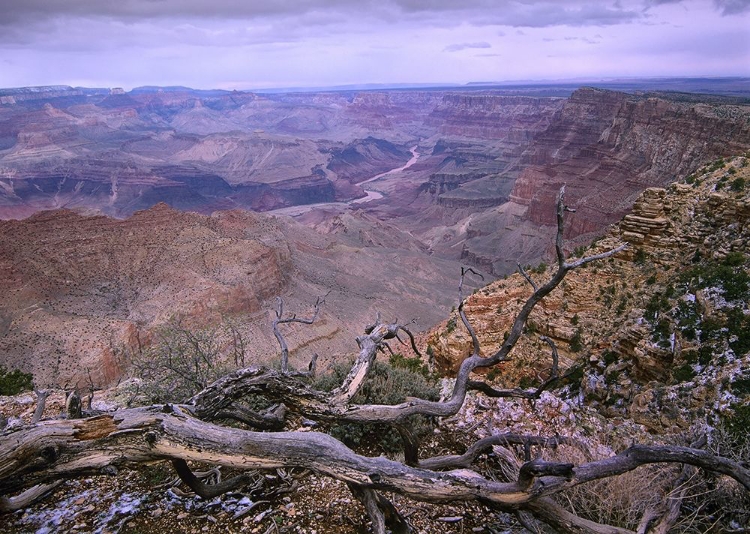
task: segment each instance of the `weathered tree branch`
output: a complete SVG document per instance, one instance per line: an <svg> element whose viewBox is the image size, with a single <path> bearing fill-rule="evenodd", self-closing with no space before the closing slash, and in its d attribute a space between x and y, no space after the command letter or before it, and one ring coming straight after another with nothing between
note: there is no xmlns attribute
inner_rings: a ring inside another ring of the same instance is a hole
<svg viewBox="0 0 750 534"><path fill-rule="evenodd" d="M281 350L281 369L282 373L288 373L288 360L289 350L286 342L278 327L281 324L298 323L312 325L319 314L320 308L325 301L324 298L318 298L315 303L313 315L308 319L298 318L294 315L284 318L283 301L281 297L277 297L277 309L275 313L276 317L273 322L273 331Z"/></svg>
<svg viewBox="0 0 750 534"><path fill-rule="evenodd" d="M244 473L225 481L218 482L215 484L208 484L201 482L192 471L185 460L177 458L172 460L172 464L180 479L195 493L204 499L211 499L237 489L251 482L251 475Z"/></svg>
<svg viewBox="0 0 750 534"><path fill-rule="evenodd" d="M583 445L576 440L562 436L549 437L531 436L507 433L487 437L479 440L471 445L464 454L439 456L419 461L419 467L434 470L469 468L480 455L492 450L494 446L500 445L505 446L511 445L536 446L555 448L561 445L572 445L583 449Z"/></svg>
<svg viewBox="0 0 750 534"><path fill-rule="evenodd" d="M462 322L469 333L471 337L473 350L472 352L472 356L479 356L481 349L479 341L475 331L468 319L464 311L465 300L463 297L462 291L465 278L465 275L470 273L480 277L484 281L484 277L482 275L471 268L466 268L462 267L458 291L459 295L459 301L458 312Z"/></svg>
<svg viewBox="0 0 750 534"><path fill-rule="evenodd" d="M686 463L733 477L746 487L750 486L750 470L735 462L686 447L661 447L635 446L614 457L572 468L572 477L558 476L551 464L540 473L531 470L535 477L531 484L499 483L472 472L460 471L441 472L408 466L382 457L370 458L358 455L330 436L314 432L292 432L262 433L218 426L198 420L179 410L165 411L160 405L146 408L129 409L85 419L47 421L0 437L0 492L7 494L38 484L46 484L59 479L93 474L108 466L120 466L163 459L205 462L242 469L300 467L312 469L324 475L366 488L396 492L413 499L429 502L443 502L459 500L480 500L505 509L530 505L540 497L561 491L569 486L625 472L650 463Z"/></svg>
<svg viewBox="0 0 750 534"><path fill-rule="evenodd" d="M209 420L219 420L224 419L233 420L244 424L252 428L263 430L283 430L285 422L286 408L282 403L263 413L257 413L241 406L235 406L222 410L216 412Z"/></svg>
<svg viewBox="0 0 750 534"><path fill-rule="evenodd" d="M46 400L50 392L47 390L36 390L35 392L37 396L37 404L34 413L32 417L31 424L35 424L39 422L42 418L46 403Z"/></svg>
<svg viewBox="0 0 750 534"><path fill-rule="evenodd" d="M526 280L532 287L534 291L538 291L538 287L537 285L530 276L521 265L520 263L517 263L517 265L519 272Z"/></svg>
<svg viewBox="0 0 750 534"><path fill-rule="evenodd" d="M60 480L56 480L48 484L41 484L33 486L15 497L0 496L0 514L11 512L23 509L31 505L44 497L56 489L64 481Z"/></svg>

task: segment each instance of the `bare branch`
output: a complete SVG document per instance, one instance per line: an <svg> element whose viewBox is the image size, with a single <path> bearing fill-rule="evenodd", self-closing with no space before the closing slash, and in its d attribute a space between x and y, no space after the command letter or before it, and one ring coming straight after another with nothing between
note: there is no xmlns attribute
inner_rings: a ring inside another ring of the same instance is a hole
<svg viewBox="0 0 750 534"><path fill-rule="evenodd" d="M397 323L387 324L376 324L368 334L357 338L358 345L361 347L359 355L341 386L331 391L331 401L337 405L346 405L359 390L367 377L375 359L378 349L385 340L395 338L402 326Z"/></svg>
<svg viewBox="0 0 750 534"><path fill-rule="evenodd" d="M186 462L181 459L173 459L172 464L180 479L195 493L203 499L211 499L218 496L241 487L247 484L252 480L249 474L244 473L226 481L210 484L202 483L191 470Z"/></svg>
<svg viewBox="0 0 750 534"><path fill-rule="evenodd" d="M526 461L519 470L518 485L524 489L529 489L537 478L545 476L558 477L562 477L570 480L573 476L573 471L574 465L570 463L560 463L548 462L538 459L534 460Z"/></svg>
<svg viewBox="0 0 750 534"><path fill-rule="evenodd" d="M539 340L546 342L550 346L552 354L552 359L553 361L549 380L557 379L559 375L559 356L556 344L554 342L552 339L546 336L540 336Z"/></svg>
<svg viewBox="0 0 750 534"><path fill-rule="evenodd" d="M524 511L520 510L516 513L516 517L519 522L525 529L534 534L542 534L542 530L541 530L531 514Z"/></svg>
<svg viewBox="0 0 750 534"><path fill-rule="evenodd" d="M263 413L257 413L240 406L234 406L217 412L210 420L230 419L247 425L247 426L261 430L280 430L284 428L285 422L286 408L283 404L279 404Z"/></svg>
<svg viewBox="0 0 750 534"><path fill-rule="evenodd" d="M521 264L517 262L517 265L519 272L526 280L532 287L534 291L538 291L538 287L537 285L530 276L521 265Z"/></svg>
<svg viewBox="0 0 750 534"><path fill-rule="evenodd" d="M439 456L419 461L419 466L426 469L439 470L470 467L477 458L482 454L492 451L495 446L521 445L525 446L530 445L555 448L562 444L573 445L584 450L583 444L574 439L562 436L557 436L548 438L540 436L529 436L510 433L490 436L479 440L473 444L461 455L455 455Z"/></svg>
<svg viewBox="0 0 750 534"><path fill-rule="evenodd" d="M41 484L34 486L14 497L0 496L0 514L11 512L23 509L31 505L40 500L56 489L64 481L59 480L46 484Z"/></svg>
<svg viewBox="0 0 750 534"><path fill-rule="evenodd" d="M459 301L458 312L462 322L472 338L472 344L473 350L472 355L479 356L481 349L478 338L474 329L470 323L465 313L464 308L465 300L462 294L462 290L465 278L465 275L470 273L480 277L483 281L484 279L482 275L471 268L462 267L458 292L459 294Z"/></svg>
<svg viewBox="0 0 750 534"><path fill-rule="evenodd" d="M398 423L394 425L400 436L402 441L404 453L404 463L409 466L415 467L419 465L418 453L419 445L418 440L414 433L404 424Z"/></svg>
<svg viewBox="0 0 750 534"><path fill-rule="evenodd" d="M288 373L288 360L289 350L286 342L278 327L281 324L298 323L311 325L316 319L319 313L320 308L325 301L325 296L323 297L318 297L314 306L314 314L308 319L298 318L294 315L284 318L283 315L283 299L277 296L277 308L275 313L276 317L273 322L273 331L281 350L281 367L282 373Z"/></svg>
<svg viewBox="0 0 750 534"><path fill-rule="evenodd" d="M401 326L400 329L401 330L407 334L410 340L410 345L413 351L417 356L421 357L422 355L420 351L418 349L415 342L415 339L411 331L404 326Z"/></svg>
<svg viewBox="0 0 750 534"><path fill-rule="evenodd" d="M624 473L635 469L640 466L655 463L683 463L732 477L750 491L750 470L739 463L695 448L675 446L656 446L634 445L617 455L601 460L592 462L576 467L575 476L570 483L575 485Z"/></svg>
<svg viewBox="0 0 750 534"><path fill-rule="evenodd" d="M504 389L498 389L494 388L485 382L477 381L469 381L468 388L474 390L479 391L492 398L520 398L530 400L539 399L544 391L548 390L557 384L576 374L580 370L580 366L572 366L562 377L556 374L553 365L552 375L535 389L531 389L525 390L520 388Z"/></svg>
<svg viewBox="0 0 750 534"><path fill-rule="evenodd" d="M348 486L353 495L361 502L372 522L372 530L373 534L386 534L385 516L378 506L377 493L373 490L354 484L349 483Z"/></svg>

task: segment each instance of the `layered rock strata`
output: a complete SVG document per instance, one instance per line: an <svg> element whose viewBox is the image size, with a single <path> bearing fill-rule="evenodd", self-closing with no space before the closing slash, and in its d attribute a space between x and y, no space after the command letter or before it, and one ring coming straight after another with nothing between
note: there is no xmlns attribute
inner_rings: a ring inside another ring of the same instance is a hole
<svg viewBox="0 0 750 534"><path fill-rule="evenodd" d="M552 355L538 336L543 334L557 341L563 368L582 367L572 386L609 417L629 417L654 432L680 432L743 401L741 384L746 380L750 361L735 310L745 314L742 304L733 303L721 285L741 292L743 279L750 276L750 188L750 159L738 157L706 166L689 177L690 183L675 183L665 189L649 188L635 202L633 211L584 253L595 254L625 241L630 247L614 258L570 273L563 283L531 313L527 333L499 374L489 377L500 386L532 386L547 378ZM478 289L466 302L465 310L480 339L485 355L497 350L531 288L521 276L516 274ZM440 369L452 373L471 350L471 341L455 313L423 339ZM531 276L540 283L547 279L551 268L531 270ZM729 319L730 328L740 328L738 333L724 335L714 329ZM688 321L695 320L704 334L693 334ZM713 342L708 352L703 346Z"/></svg>

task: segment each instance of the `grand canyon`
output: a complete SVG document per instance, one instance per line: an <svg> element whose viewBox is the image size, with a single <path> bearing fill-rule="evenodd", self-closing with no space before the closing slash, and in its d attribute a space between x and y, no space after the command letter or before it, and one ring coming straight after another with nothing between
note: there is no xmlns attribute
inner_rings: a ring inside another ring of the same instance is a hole
<svg viewBox="0 0 750 534"><path fill-rule="evenodd" d="M56 86L0 89L0 364L32 375L37 390L104 391L114 405L123 405L123 384L134 383L132 363L175 321L196 332L229 322L249 344L233 380L269 380L252 395L267 394L295 414L305 431L335 419L357 423L361 408L348 404L358 389L357 364L368 371L386 338L398 361L421 361L429 371L488 393L492 408L477 396L462 400L461 420L445 418L430 439L434 452L455 446L439 436L470 430L477 439L492 440L494 425L507 427L506 441L489 444L488 462L518 434L562 435L606 456L644 432L657 436L688 435L711 403L724 409L744 405L747 374L746 301L720 297L706 282L708 269L688 279L678 275L714 264L746 293L748 200L745 185L750 144L750 88L742 83L711 92L695 93L613 85L490 86L291 92L197 90L180 87L143 87L131 90ZM448 493L504 511L523 510L565 532L632 532L569 518L533 480L562 482L584 475L544 471L555 461L531 463L530 442L521 440L533 481L516 491L521 508L488 477L474 484L466 460L438 456L425 460L404 459L408 485L372 458L352 460L351 474L334 476L367 507L378 489L414 496L441 462L455 471L423 500L446 503ZM293 390L285 364L277 377L279 301L294 320L315 315L312 324L289 324L283 332L291 369L303 375L313 353L320 373L331 373L361 350L344 384L355 393ZM434 513L412 510L426 531L466 525L478 532L499 532L500 516L469 512L468 504ZM531 315L522 315L551 271L586 253L602 260L570 274ZM175 453L147 433L144 438L154 452L122 453L129 458L205 460L193 452L206 444L179 442L183 435L170 427ZM319 475L299 503L308 507L341 457L324 452L312 469ZM123 411L122 432L135 435L155 424L149 414ZM10 399L4 404L19 422L7 432L26 431L34 407ZM221 464L242 470L242 452L205 448ZM471 367L486 383L483 389L460 371L481 356L496 360ZM245 529L236 498L225 511L227 525ZM695 305L700 318L689 334L679 310ZM739 460L723 471L746 486L746 464ZM190 400L191 414L211 420L201 394ZM311 453L301 445L277 465L297 465L294 454L308 462ZM110 436L97 419L75 435ZM167 501L154 508L137 501L158 525ZM350 525L325 523L322 517L305 524L349 532ZM179 407L165 404L163 420L184 418ZM485 370L507 360L496 355L515 347L514 364ZM720 520L747 527L748 514L736 513ZM0 489L19 490L18 483L5 481L0 461ZM566 390L558 396L545 390L560 379ZM413 413L445 417L454 413L414 409ZM477 331L460 330L467 313ZM387 470L365 483L366 469ZM440 406L458 397L444 389ZM25 519L17 514L13 528L23 532ZM338 451L323 438L313 446ZM258 452L258 467L274 463ZM368 509L374 532L380 515ZM717 352L704 355L696 339ZM592 437L610 432L611 443ZM247 376L256 367L271 374ZM397 405L419 407L422 399ZM680 405L668 410L667 397Z"/></svg>
<svg viewBox="0 0 750 534"><path fill-rule="evenodd" d="M570 215L565 237L570 249L586 244L627 213L642 190L651 186L665 186L711 160L750 149L750 106L742 98L676 93L628 93L582 86L563 96L530 96L521 90L406 90L271 94L150 88L129 91L52 87L0 91L0 215L2 289L0 348L9 364L48 380L74 384L92 367L103 384L116 379L113 351L178 314L206 324L224 314L244 315L249 335L258 340L258 354L273 352L275 342L267 326L274 296L283 296L301 310L329 292L326 320L294 341L339 355L375 311L416 320L422 330L441 320L453 301L459 263L479 269L490 279L551 258L554 229L554 198L561 185L567 185L568 202L578 210Z"/></svg>

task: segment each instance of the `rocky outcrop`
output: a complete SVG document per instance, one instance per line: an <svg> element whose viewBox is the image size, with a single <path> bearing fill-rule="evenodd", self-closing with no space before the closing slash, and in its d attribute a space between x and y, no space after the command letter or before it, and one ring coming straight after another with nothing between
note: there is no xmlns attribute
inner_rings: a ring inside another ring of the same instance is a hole
<svg viewBox="0 0 750 534"><path fill-rule="evenodd" d="M529 321L527 336L515 347L512 358L492 380L505 387L536 384L548 377L550 361L549 349L537 339L541 333L556 341L565 367L571 369L575 362L583 368L572 387L608 417L628 417L656 433L680 432L701 421L715 422L717 414L747 400L746 382L750 359L744 296L750 276L750 176L750 159L737 157L707 165L689 177L689 183L675 183L666 188L648 188L637 198L633 210L585 253L598 253L624 241L631 246L614 258L571 273L560 286L536 308ZM500 346L515 314L531 291L527 282L518 274L477 289L466 301L466 313L478 334L485 354L490 354ZM455 314L424 338L440 368L452 373L471 350L471 340ZM550 276L545 268L534 268L529 274L540 283Z"/></svg>

